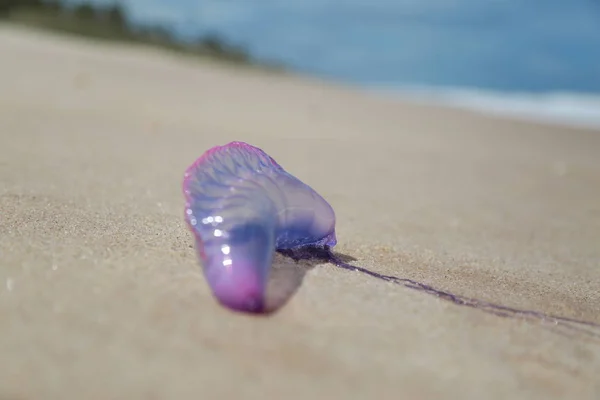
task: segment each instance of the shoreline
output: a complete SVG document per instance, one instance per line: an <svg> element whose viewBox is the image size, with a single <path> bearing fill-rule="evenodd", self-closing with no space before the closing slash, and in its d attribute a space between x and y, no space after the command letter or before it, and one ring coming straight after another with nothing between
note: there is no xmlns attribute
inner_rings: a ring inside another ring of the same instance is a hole
<svg viewBox="0 0 600 400"><path fill-rule="evenodd" d="M427 106L431 105L466 110L493 117L513 119L518 121L538 123L585 129L600 130L600 94L561 92L533 93L523 92L503 92L472 88L448 88L408 86L395 89L371 88L372 92L388 97L402 99Z"/></svg>

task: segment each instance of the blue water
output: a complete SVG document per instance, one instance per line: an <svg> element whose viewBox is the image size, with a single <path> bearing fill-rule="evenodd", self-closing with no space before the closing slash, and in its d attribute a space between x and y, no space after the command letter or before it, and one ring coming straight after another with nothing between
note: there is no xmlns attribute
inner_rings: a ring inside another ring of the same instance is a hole
<svg viewBox="0 0 600 400"><path fill-rule="evenodd" d="M180 32L190 35L205 31L217 32L236 43L243 44L258 57L280 61L304 72L364 85L383 84L398 86L406 84L432 86L473 87L496 90L538 92L543 91L600 92L600 0L315 0L125 0L136 19L163 21L175 24Z"/></svg>
<svg viewBox="0 0 600 400"><path fill-rule="evenodd" d="M587 104L585 114L600 118L598 98L590 99L589 94L600 95L600 0L123 0L136 20L143 22L151 21L172 24L181 35L191 37L202 33L215 32L234 43L243 45L257 57L281 62L298 71L372 88L394 88L400 91L407 87L437 88L445 93L455 93L459 87L462 98L470 90L476 91L481 100L481 90L501 94L503 101L511 101L507 94L515 94L522 104L523 94L552 94L554 107L558 101L557 93L567 93L568 105L559 107L562 111ZM576 99L577 94L587 94L586 100Z"/></svg>

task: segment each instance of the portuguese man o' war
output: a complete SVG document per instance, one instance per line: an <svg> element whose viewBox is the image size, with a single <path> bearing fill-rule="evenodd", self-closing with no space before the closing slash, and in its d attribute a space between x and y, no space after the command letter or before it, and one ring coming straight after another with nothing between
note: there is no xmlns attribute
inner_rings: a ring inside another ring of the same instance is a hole
<svg viewBox="0 0 600 400"><path fill-rule="evenodd" d="M310 187L288 173L274 160L260 149L242 142L233 142L226 145L214 147L206 152L186 171L183 185L186 199L186 220L194 233L205 276L216 298L226 306L243 311L262 311L274 250L289 250L307 246L332 246L336 244L334 211L326 201Z"/></svg>
<svg viewBox="0 0 600 400"><path fill-rule="evenodd" d="M223 305L238 311L265 312L265 297L273 256L276 251L296 260L312 260L331 263L343 269L357 271L369 276L432 295L455 304L477 309L499 316L541 321L554 327L600 339L600 324L509 307L454 294L410 279L380 274L345 262L330 249L336 245L335 212L328 202L309 186L287 172L272 158L260 149L243 142L232 142L223 146L217 146L207 151L186 170L183 186L186 201L185 214L186 220L196 239L196 245L205 276L213 294Z"/></svg>

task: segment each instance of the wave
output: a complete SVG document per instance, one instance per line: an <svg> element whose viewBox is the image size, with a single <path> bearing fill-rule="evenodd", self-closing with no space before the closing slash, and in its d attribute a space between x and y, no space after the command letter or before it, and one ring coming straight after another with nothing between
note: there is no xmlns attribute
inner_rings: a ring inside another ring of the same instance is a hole
<svg viewBox="0 0 600 400"><path fill-rule="evenodd" d="M447 88L412 86L393 87L371 85L368 89L381 93L423 104L439 105L465 109L491 115L501 116L530 121L596 129L600 128L600 95L568 92L538 93L499 92L482 89Z"/></svg>

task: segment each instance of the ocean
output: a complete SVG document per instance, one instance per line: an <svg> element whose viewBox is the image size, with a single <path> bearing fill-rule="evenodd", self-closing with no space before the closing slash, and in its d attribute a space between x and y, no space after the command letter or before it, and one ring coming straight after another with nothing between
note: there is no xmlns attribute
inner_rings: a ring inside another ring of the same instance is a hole
<svg viewBox="0 0 600 400"><path fill-rule="evenodd" d="M134 19L143 22L157 22L172 25L180 35L190 38L205 33L215 33L235 44L242 45L258 58L282 63L299 72L360 86L368 90L379 91L420 101L441 103L485 112L580 126L600 127L600 0L250 0L123 0Z"/></svg>

